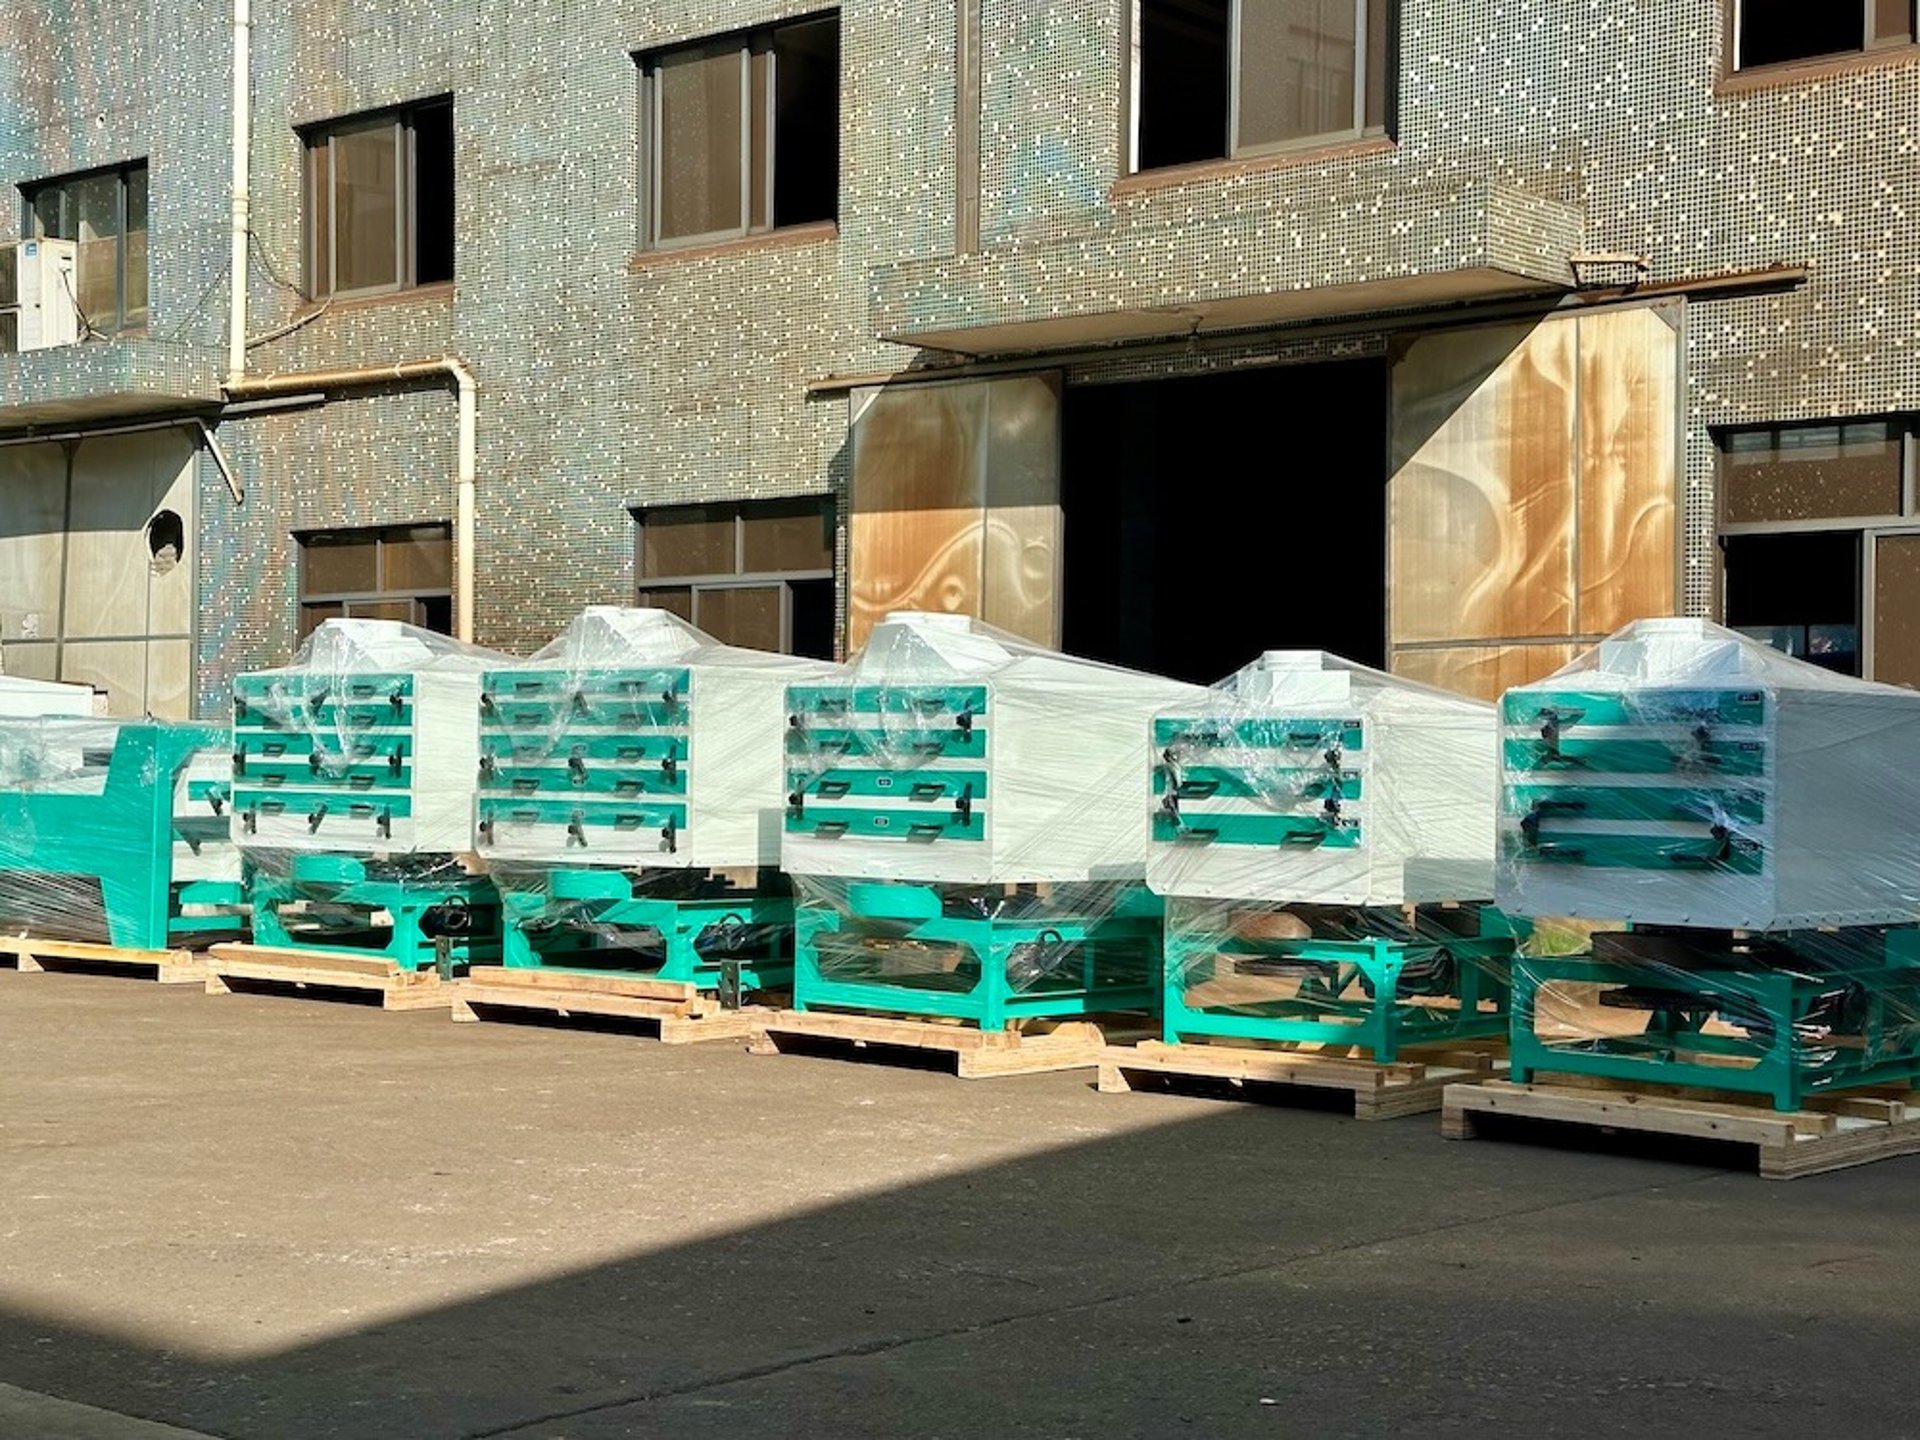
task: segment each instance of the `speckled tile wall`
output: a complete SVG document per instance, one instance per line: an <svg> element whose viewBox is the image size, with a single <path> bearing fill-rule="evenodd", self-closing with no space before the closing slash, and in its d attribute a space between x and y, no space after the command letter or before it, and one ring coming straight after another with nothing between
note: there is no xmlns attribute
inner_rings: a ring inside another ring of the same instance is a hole
<svg viewBox="0 0 1920 1440"><path fill-rule="evenodd" d="M1896 61L1810 82L1731 91L1721 86L1722 0L1404 0L1396 145L1375 152L1158 186L1122 186L1123 0L981 0L981 262L954 265L954 5L947 0L845 0L839 233L722 252L634 259L640 230L636 53L821 8L804 0L302 0L256 0L253 331L266 333L299 313L299 125L452 93L457 135L457 292L340 306L250 356L258 374L461 355L481 380L478 638L511 649L540 644L580 605L631 594L633 504L831 491L844 483L845 404L806 396L809 379L906 366L916 352L873 339L895 275L958 274L941 303L1043 309L1065 298L1023 254L1071 255L1075 304L1139 285L1142 254L1187 286L1223 285L1233 271L1267 265L1275 283L1315 283L1383 254L1417 269L1452 237L1502 234L1545 255L1580 221L1588 248L1646 253L1656 283L1784 262L1813 268L1803 289L1693 304L1687 316L1689 605L1711 604L1713 425L1898 410L1920 405L1920 242L1912 227L1920 149L1920 68ZM145 156L152 162L152 347L165 345L170 384L217 385L226 310L229 35L225 0L0 0L0 184ZM291 532L311 526L450 518L455 404L447 386L420 385L220 426L248 495L238 508L209 464L201 467L201 695L209 704L231 670L282 658L292 642ZM0 405L122 382L90 356L67 365L0 360ZM1127 357L1070 372L1076 381L1205 368L1216 355ZM17 231L17 206L0 203L0 240ZM1019 276L1019 293L989 294L994 276ZM1379 354L1377 339L1331 342Z"/></svg>

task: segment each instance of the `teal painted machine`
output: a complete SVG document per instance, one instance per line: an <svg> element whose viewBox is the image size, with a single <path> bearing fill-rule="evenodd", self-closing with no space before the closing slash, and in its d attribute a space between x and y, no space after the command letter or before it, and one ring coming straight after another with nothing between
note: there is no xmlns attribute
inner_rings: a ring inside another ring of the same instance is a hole
<svg viewBox="0 0 1920 1440"><path fill-rule="evenodd" d="M1500 899L1513 912L1602 923L1583 954L1526 956L1516 965L1511 1061L1515 1080L1570 1074L1764 1096L1777 1110L1796 1110L1809 1094L1920 1079L1920 713L1920 693L1848 679L1789 658L1706 621L1658 620L1631 625L1562 673L1503 697Z"/></svg>
<svg viewBox="0 0 1920 1440"><path fill-rule="evenodd" d="M793 890L778 870L778 802L788 681L817 677L832 668L822 662L726 647L667 611L593 606L530 661L491 670L482 679L476 844L501 891L505 966L678 981L731 997L790 990L793 964Z"/></svg>
<svg viewBox="0 0 1920 1440"><path fill-rule="evenodd" d="M241 938L246 928L238 853L228 838L227 736L215 726L73 718L0 719L0 926L13 933L141 950L160 950Z"/></svg>
<svg viewBox="0 0 1920 1440"><path fill-rule="evenodd" d="M1493 715L1490 707L1316 652L1274 651L1208 691L1206 705L1155 717L1148 880L1167 900L1162 1015L1168 1043L1214 1040L1357 1049L1388 1063L1408 1047L1502 1038L1507 1033L1516 927L1493 906Z"/></svg>
<svg viewBox="0 0 1920 1440"><path fill-rule="evenodd" d="M489 878L461 856L471 853L481 672L506 658L392 621L333 620L319 627L290 667L239 676L234 684L232 837L244 853L258 945L386 957L405 969L456 968L499 959L500 903Z"/></svg>
<svg viewBox="0 0 1920 1440"><path fill-rule="evenodd" d="M1155 707L1200 696L1198 687L1081 661L1028 644L961 616L897 614L876 626L864 652L837 683L792 686L788 693L786 812L782 858L797 890L794 1007L958 1018L992 1031L1037 1018L1154 1010L1158 1002L1162 901L1144 884L1147 725Z"/></svg>

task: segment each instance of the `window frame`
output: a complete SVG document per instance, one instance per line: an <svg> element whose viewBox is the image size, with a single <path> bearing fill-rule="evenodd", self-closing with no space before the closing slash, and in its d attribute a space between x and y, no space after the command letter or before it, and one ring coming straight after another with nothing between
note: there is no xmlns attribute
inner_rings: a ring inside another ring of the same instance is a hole
<svg viewBox="0 0 1920 1440"><path fill-rule="evenodd" d="M1748 65L1742 63L1746 0L1727 0L1725 31L1726 51L1722 74L1728 78L1759 75L1790 74L1798 70L1856 63L1892 53L1920 48L1920 0L1907 0L1909 32L1905 38L1877 39L1877 0L1861 0L1863 45L1856 48Z"/></svg>
<svg viewBox="0 0 1920 1440"><path fill-rule="evenodd" d="M1920 534L1920 414L1893 413L1860 415L1712 427L1711 434L1715 452L1715 524L1716 614L1724 618L1725 538L1747 536L1783 536L1799 534L1845 533L1859 537L1859 644L1862 679L1874 680L1878 665L1875 613L1877 609L1877 549L1881 538ZM1899 449L1900 508L1893 513L1786 520L1727 521L1726 517L1729 443L1733 436L1766 432L1775 437L1774 450L1779 452L1778 436L1789 431L1876 424L1889 425Z"/></svg>
<svg viewBox="0 0 1920 1440"><path fill-rule="evenodd" d="M447 109L451 128L454 97L450 94L302 126L296 132L301 143L303 280L308 300L346 300L383 296L451 284L452 280L418 281L419 234L417 117L432 110ZM337 141L342 137L373 133L385 127L393 129L395 152L395 283L340 289L337 284L339 268L339 207L337 195ZM329 192L325 246L325 285L321 283L320 242L315 223L315 178L311 158L323 147L327 156L326 177Z"/></svg>
<svg viewBox="0 0 1920 1440"><path fill-rule="evenodd" d="M1355 30L1352 127L1252 145L1241 144L1242 44L1242 12L1247 0L1229 0L1227 112L1224 116L1227 154L1155 166L1141 165L1142 37L1144 0L1129 0L1124 50L1126 77L1123 105L1125 174L1135 176L1284 156L1297 152L1391 138L1395 134L1397 111L1397 55L1400 24L1400 0L1352 0ZM1367 122L1368 92L1372 80L1371 21L1376 7L1383 12L1383 44L1378 66L1384 71L1382 117L1376 125Z"/></svg>
<svg viewBox="0 0 1920 1440"><path fill-rule="evenodd" d="M775 218L779 66L775 38L782 31L825 21L834 23L837 48L843 40L841 9L834 6L786 17L772 23L682 43L632 52L639 86L638 164L642 209L639 240L642 251L666 251L715 245L838 223L840 154L836 154L835 201L831 217L778 224ZM663 216L663 89L656 76L663 61L712 58L734 53L740 61L740 225L693 234L665 237L660 233ZM755 176L753 160L756 142L753 106L755 56L763 54L766 66L766 110L757 144L764 155L764 173ZM840 49L835 81L836 130L843 107L844 49ZM765 224L754 225L754 187L758 186Z"/></svg>
<svg viewBox="0 0 1920 1440"><path fill-rule="evenodd" d="M639 604L650 604L649 596L660 592L685 590L691 595L692 623L699 626L699 597L701 592L780 587L780 653L793 654L793 584L797 582L838 582L833 559L838 509L833 495L822 494L638 506L632 507L635 524L635 588ZM651 577L645 571L646 528L649 516L694 509L727 507L732 513L734 569L730 571ZM769 571L746 569L747 520L757 507L818 503L820 521L829 536L827 567Z"/></svg>
<svg viewBox="0 0 1920 1440"><path fill-rule="evenodd" d="M100 166L21 184L17 188L21 201L21 236L35 239L64 238L46 235L42 229L37 199L52 190L62 191L62 220L68 204L66 193L75 185L111 176L116 180L115 234L115 307L112 329L103 329L96 323L97 317L81 312L86 328L81 341L142 338L151 332L151 278L149 270L147 320L138 326L127 324L130 264L127 223L130 211L130 187L136 172L146 177L147 221L144 232L151 237L152 189L150 158L144 157L106 166ZM77 294L72 297L77 311L80 305ZM150 263L151 241L149 237L147 255ZM76 221L74 241L78 240Z"/></svg>
<svg viewBox="0 0 1920 1440"><path fill-rule="evenodd" d="M305 624L309 609L322 606L339 606L351 617L353 606L410 602L414 614L408 622L426 628L421 608L424 601L444 599L451 605L453 595L452 526L444 521L426 521L366 527L338 527L296 532L293 537L299 555L296 583L296 633L302 640L318 626ZM383 585L370 591L309 592L310 547L316 541L346 537L374 541L376 581L386 580L386 547L396 541L418 539L421 531L433 531L449 545L448 584L444 587L395 587Z"/></svg>

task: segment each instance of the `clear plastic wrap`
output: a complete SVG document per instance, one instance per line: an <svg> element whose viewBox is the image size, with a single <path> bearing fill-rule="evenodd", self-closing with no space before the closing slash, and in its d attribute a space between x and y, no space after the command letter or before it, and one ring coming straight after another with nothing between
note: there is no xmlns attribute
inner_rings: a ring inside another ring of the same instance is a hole
<svg viewBox="0 0 1920 1440"><path fill-rule="evenodd" d="M1920 846L1913 843L1920 806L1920 692L1837 676L1706 621L1638 621L1545 681L1509 691L1502 701L1500 856L1496 896L1508 913L1752 931L1901 923L1920 918Z"/></svg>
<svg viewBox="0 0 1920 1440"><path fill-rule="evenodd" d="M1148 726L1154 712L1170 706L1199 704L1207 692L1199 687L1062 655L960 615L894 613L874 628L867 646L831 682L789 687L788 802L781 864L791 875L890 878L975 885L1039 882L1137 882L1144 876L1148 827Z"/></svg>
<svg viewBox="0 0 1920 1440"><path fill-rule="evenodd" d="M386 854L470 851L479 756L478 723L482 673L513 662L509 657L394 621L328 620L313 633L287 667L241 675L235 682L233 838L246 849Z"/></svg>
<svg viewBox="0 0 1920 1440"><path fill-rule="evenodd" d="M725 646L664 609L593 606L532 658L486 671L481 700L477 849L491 861L578 866L640 865L681 869L756 869L778 864L788 685L831 677L836 667L825 662Z"/></svg>
<svg viewBox="0 0 1920 1440"><path fill-rule="evenodd" d="M1153 719L1152 834L1147 877L1164 895L1351 906L1486 900L1493 895L1496 713L1493 706L1404 680L1318 651L1271 651L1206 692L1203 703L1163 711Z"/></svg>
<svg viewBox="0 0 1920 1440"><path fill-rule="evenodd" d="M1021 1015L1087 1013L1150 1009L1158 989L1162 908L1157 898L1138 882L1080 881L976 886L802 876L793 879L797 893L795 1003L959 1016L992 1028Z"/></svg>
<svg viewBox="0 0 1920 1440"><path fill-rule="evenodd" d="M1515 927L1489 904L1388 907L1350 907L1174 897L1166 903L1164 1024L1170 1042L1206 1036L1363 1049L1382 1061L1411 1046L1506 1037Z"/></svg>
<svg viewBox="0 0 1920 1440"><path fill-rule="evenodd" d="M11 933L145 950L172 948L210 938L237 938L243 926L239 856L227 834L228 764L226 735L216 726L69 717L0 719L0 927Z"/></svg>
<svg viewBox="0 0 1920 1440"><path fill-rule="evenodd" d="M406 968L425 969L445 959L456 968L500 959L501 906L495 886L470 855L420 852L385 856L256 847L244 851L247 892L252 905L255 944L270 947L383 955Z"/></svg>

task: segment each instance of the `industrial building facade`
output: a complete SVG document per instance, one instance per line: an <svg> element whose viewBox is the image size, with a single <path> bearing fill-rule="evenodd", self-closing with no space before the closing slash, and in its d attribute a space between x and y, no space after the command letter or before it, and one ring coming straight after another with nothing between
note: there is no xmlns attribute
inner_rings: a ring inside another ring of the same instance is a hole
<svg viewBox="0 0 1920 1440"><path fill-rule="evenodd" d="M996 0L551 0L253 0L239 105L233 0L0 1L0 351L0 460L0 659L11 672L94 682L117 713L214 713L234 672L280 662L327 615L391 615L524 652L586 604L650 599L738 642L821 653L854 645L888 608L962 608L1042 641L1195 679L1219 676L1267 646L1322 646L1474 694L1535 677L1637 615L1711 613L1849 672L1920 684L1920 523L1913 458L1920 399L1920 55L1911 0L1797 6L1774 0L1063 0L1043 7ZM232 280L245 268L244 367L231 364Z"/></svg>

